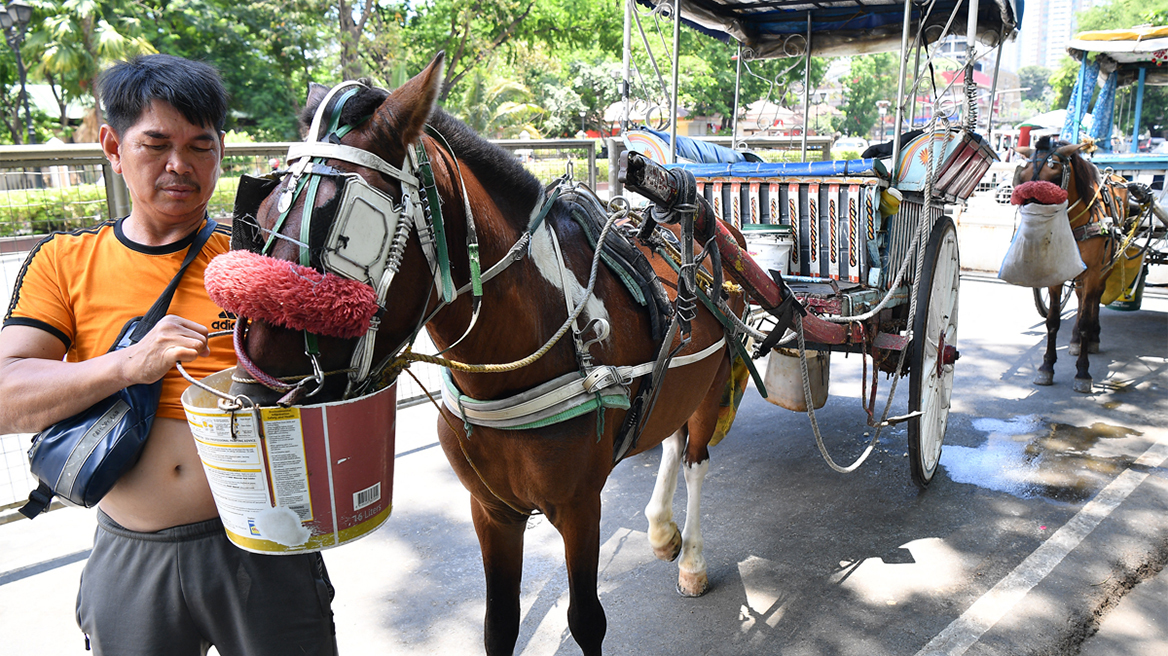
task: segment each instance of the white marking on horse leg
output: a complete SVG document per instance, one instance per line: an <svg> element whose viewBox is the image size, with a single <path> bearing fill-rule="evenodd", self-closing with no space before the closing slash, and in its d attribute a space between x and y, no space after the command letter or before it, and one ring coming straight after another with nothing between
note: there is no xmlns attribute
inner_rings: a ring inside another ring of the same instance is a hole
<svg viewBox="0 0 1168 656"><path fill-rule="evenodd" d="M705 593L709 587L703 550L703 543L700 524L700 498L702 485L709 468L709 459L697 463L683 465L687 489L687 505L685 526L682 532L682 551L679 563L679 574L678 591L685 596L699 596Z"/></svg>
<svg viewBox="0 0 1168 656"><path fill-rule="evenodd" d="M683 430L679 430L662 442L662 454L658 474L650 501L645 509L645 515L649 522L648 537L655 554L661 560L672 561L677 557L681 547L681 536L673 517L672 506L678 478L678 470L685 439Z"/></svg>
<svg viewBox="0 0 1168 656"><path fill-rule="evenodd" d="M530 257L542 276L557 289L564 292L559 263L549 232L552 228L545 222L532 236L530 248ZM610 321L608 312L602 301L593 294L588 300L583 313L587 319L601 318ZM570 272L568 279L569 293L573 306L578 305L584 297L586 288L579 284L576 274ZM566 246L561 241L561 249ZM583 326L584 320L579 323Z"/></svg>

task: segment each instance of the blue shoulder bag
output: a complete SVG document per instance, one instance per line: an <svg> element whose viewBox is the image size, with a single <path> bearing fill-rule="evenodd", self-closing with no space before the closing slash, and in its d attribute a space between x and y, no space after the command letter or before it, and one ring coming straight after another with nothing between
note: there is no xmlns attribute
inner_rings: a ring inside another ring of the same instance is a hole
<svg viewBox="0 0 1168 656"><path fill-rule="evenodd" d="M42 431L35 436L28 454L31 472L39 481L38 488L30 493L29 501L18 511L31 519L44 511L56 495L72 505L91 507L98 503L122 475L136 464L150 432L160 397L162 379L152 383L129 386L95 404L89 408ZM200 252L217 225L209 219L189 248L179 270L147 313L126 323L110 351L122 349L137 343L165 316L181 278Z"/></svg>

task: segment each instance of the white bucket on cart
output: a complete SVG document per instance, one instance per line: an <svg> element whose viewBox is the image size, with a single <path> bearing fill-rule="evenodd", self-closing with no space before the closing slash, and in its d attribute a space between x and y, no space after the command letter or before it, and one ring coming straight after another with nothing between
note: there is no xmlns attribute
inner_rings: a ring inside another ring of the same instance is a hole
<svg viewBox="0 0 1168 656"><path fill-rule="evenodd" d="M793 411L807 412L806 398L803 386L799 353L796 349L773 349L769 355L764 382L767 393L766 401ZM808 373L814 409L823 408L827 400L830 374L830 351L816 351L806 351Z"/></svg>
<svg viewBox="0 0 1168 656"><path fill-rule="evenodd" d="M776 270L786 275L789 271L790 253L794 245L790 227L786 225L758 224L743 224L742 230L747 246L747 252L764 271Z"/></svg>
<svg viewBox="0 0 1168 656"><path fill-rule="evenodd" d="M347 401L305 406L261 408L263 437L256 434L253 409L232 413L218 409L218 397L193 385L183 392L182 401L215 502L229 539L244 550L264 554L296 554L331 548L367 535L386 521L391 512L396 402L396 383L373 394ZM233 368L208 376L202 383L225 393L230 387Z"/></svg>

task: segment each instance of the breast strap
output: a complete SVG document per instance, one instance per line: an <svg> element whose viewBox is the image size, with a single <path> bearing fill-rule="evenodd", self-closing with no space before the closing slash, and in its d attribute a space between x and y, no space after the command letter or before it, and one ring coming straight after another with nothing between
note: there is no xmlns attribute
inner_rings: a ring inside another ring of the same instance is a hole
<svg viewBox="0 0 1168 656"><path fill-rule="evenodd" d="M633 380L652 372L655 361L633 366L599 366L592 369L585 375L580 372L571 372L516 395L502 399L483 401L464 395L453 382L448 370L443 370L443 402L449 410L462 418L465 424L514 430L530 429L562 422L599 407L629 408L629 386ZM673 358L669 368L680 367L700 361L723 350L727 339L723 336L710 346L696 353Z"/></svg>

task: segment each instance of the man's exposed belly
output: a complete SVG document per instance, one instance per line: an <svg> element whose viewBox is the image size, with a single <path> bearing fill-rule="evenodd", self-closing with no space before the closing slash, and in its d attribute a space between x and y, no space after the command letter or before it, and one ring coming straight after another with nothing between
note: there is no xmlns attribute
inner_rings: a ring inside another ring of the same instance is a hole
<svg viewBox="0 0 1168 656"><path fill-rule="evenodd" d="M217 516L217 510L187 423L176 419L156 418L140 459L134 467L120 479L99 504L100 508L119 524L129 529L142 532L152 532L175 526L207 520Z"/></svg>

